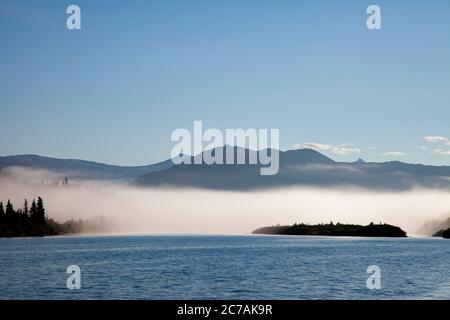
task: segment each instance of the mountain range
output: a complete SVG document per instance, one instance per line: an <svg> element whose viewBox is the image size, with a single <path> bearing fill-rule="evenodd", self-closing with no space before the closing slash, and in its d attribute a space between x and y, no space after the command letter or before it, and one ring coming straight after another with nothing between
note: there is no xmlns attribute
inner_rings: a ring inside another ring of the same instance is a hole
<svg viewBox="0 0 450 320"><path fill-rule="evenodd" d="M144 187L156 187L199 188L221 190L234 190L238 191L299 186L334 187L359 187L368 189L401 191L418 187L442 189L450 189L450 166L434 166L418 164L411 164L397 161L381 162L366 162L360 158L354 162L337 162L316 151L309 149L279 151L279 172L275 175L260 175L261 164L221 165L217 164L209 165L204 163L192 165L186 164L174 165L170 159L162 162L146 166L129 167L109 165L100 163L81 160L48 158L34 155L25 155L0 157L0 169L11 167L23 167L33 169L41 169L62 174L71 178L84 179L124 180L134 185ZM222 150L214 149L211 154L221 150L225 159L227 153L233 151L236 160L237 147L223 146ZM246 149L239 149L245 153L246 162L254 151ZM191 157L192 163L195 157Z"/></svg>
<svg viewBox="0 0 450 320"><path fill-rule="evenodd" d="M88 179L97 180L131 180L142 175L157 171L168 169L173 164L170 159L159 163L143 166L118 166L89 161L74 159L62 159L39 156L40 155L16 155L10 156L0 157L0 170L5 168L16 167L38 170L44 170L70 178L84 180Z"/></svg>

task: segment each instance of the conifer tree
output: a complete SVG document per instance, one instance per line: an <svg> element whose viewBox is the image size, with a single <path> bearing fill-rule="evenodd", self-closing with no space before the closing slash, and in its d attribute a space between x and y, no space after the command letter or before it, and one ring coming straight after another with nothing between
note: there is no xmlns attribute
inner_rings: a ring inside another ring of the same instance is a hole
<svg viewBox="0 0 450 320"><path fill-rule="evenodd" d="M40 197L38 197L37 204L37 223L44 226L46 218L45 214L45 210L42 198Z"/></svg>
<svg viewBox="0 0 450 320"><path fill-rule="evenodd" d="M30 221L29 214L29 210L27 198L26 200L25 198L23 208L17 211L18 216L19 214L19 219L22 229L26 228L28 225Z"/></svg>
<svg viewBox="0 0 450 320"><path fill-rule="evenodd" d="M5 218L5 213L3 205L3 202L0 202L0 224L1 224L5 223L6 219Z"/></svg>
<svg viewBox="0 0 450 320"><path fill-rule="evenodd" d="M28 202L26 198L24 201L23 210L23 214L27 216L28 218L29 216L29 211Z"/></svg>
<svg viewBox="0 0 450 320"><path fill-rule="evenodd" d="M9 199L4 207L3 202L0 202L0 237L41 236L80 232L80 227L74 226L68 223L62 224L47 218L43 199L38 196L37 201L33 199L30 207L27 199L25 199L22 207L16 210L14 208L10 200ZM81 222L77 224L80 226Z"/></svg>
<svg viewBox="0 0 450 320"><path fill-rule="evenodd" d="M10 201L11 200L8 200L5 208L6 222L8 224L14 224L15 222L15 214L16 214L14 210L13 206Z"/></svg>
<svg viewBox="0 0 450 320"><path fill-rule="evenodd" d="M34 198L33 200L30 209L30 211L29 216L30 214L30 219L31 223L36 223L38 222L37 213L37 208L36 203Z"/></svg>

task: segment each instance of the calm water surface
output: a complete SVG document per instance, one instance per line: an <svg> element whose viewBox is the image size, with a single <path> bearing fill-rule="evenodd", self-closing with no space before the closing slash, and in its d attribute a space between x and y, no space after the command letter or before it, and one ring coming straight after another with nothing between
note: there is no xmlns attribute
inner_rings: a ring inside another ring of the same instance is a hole
<svg viewBox="0 0 450 320"><path fill-rule="evenodd" d="M57 237L0 239L0 299L265 299L450 299L450 240L425 238L389 239L268 236L97 236L93 237ZM76 264L81 268L81 290L69 290L66 286L66 267ZM369 290L366 286L368 265L378 265L381 269L381 290Z"/></svg>

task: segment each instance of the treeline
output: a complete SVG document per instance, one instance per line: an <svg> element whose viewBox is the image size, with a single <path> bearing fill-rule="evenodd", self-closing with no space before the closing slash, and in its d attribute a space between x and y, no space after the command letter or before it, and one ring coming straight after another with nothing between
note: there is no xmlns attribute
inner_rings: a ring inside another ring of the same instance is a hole
<svg viewBox="0 0 450 320"><path fill-rule="evenodd" d="M22 207L14 210L14 206L9 199L4 206L3 202L0 202L0 237L12 237L35 236L45 236L56 235L66 233L73 233L74 231L70 226L66 226L66 224L60 224L47 217L43 199L38 196L37 201L33 199L30 206L27 199L25 199Z"/></svg>
<svg viewBox="0 0 450 320"><path fill-rule="evenodd" d="M442 236L443 238L450 239L450 228L446 230L445 229L442 233Z"/></svg>
<svg viewBox="0 0 450 320"><path fill-rule="evenodd" d="M63 223L59 223L47 217L43 199L39 196L37 200L33 199L30 206L26 198L21 208L15 209L10 200L7 201L5 205L0 200L0 237L24 237L47 236L83 233L105 233L110 232L115 229L115 221L105 217L101 216L87 220L70 220Z"/></svg>
<svg viewBox="0 0 450 320"><path fill-rule="evenodd" d="M346 236L369 237L406 237L406 232L399 227L386 224L375 224L371 223L367 226L335 223L313 225L305 224L301 224L296 224L289 226L276 226L259 228L251 233L256 234L291 235L309 235L332 236Z"/></svg>
<svg viewBox="0 0 450 320"><path fill-rule="evenodd" d="M42 198L38 196L37 201L34 198L30 207L27 199L24 200L23 207L15 210L10 200L7 201L5 206L2 201L0 204L0 237L34 236L54 235L58 233L46 217L44 202Z"/></svg>
<svg viewBox="0 0 450 320"><path fill-rule="evenodd" d="M442 229L438 231L434 234L433 233L433 237L442 237L448 239L450 239L450 228L446 229Z"/></svg>

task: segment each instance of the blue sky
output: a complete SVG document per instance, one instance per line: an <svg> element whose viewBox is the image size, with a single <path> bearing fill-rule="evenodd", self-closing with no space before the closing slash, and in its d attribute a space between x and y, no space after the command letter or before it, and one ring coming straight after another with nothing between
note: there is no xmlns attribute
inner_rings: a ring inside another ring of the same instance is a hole
<svg viewBox="0 0 450 320"><path fill-rule="evenodd" d="M335 160L352 161L360 157L373 161L397 160L450 166L449 142L443 139L423 139L427 136L450 138L450 1L268 1L264 0L190 1L46 1L0 0L0 155L31 153L64 158L78 158L124 165L145 164L167 159L174 144L169 137L175 128L192 129L194 120L202 120L205 128L279 128L281 149L312 143ZM66 27L66 6L78 3L82 12L82 30L69 31ZM369 31L366 27L366 9L371 3L381 6L382 30ZM388 156L389 151L403 153Z"/></svg>

